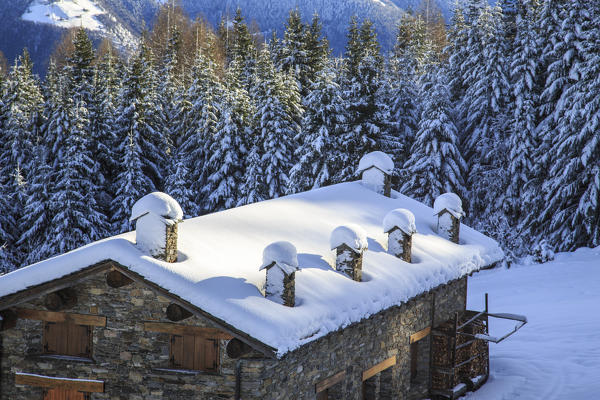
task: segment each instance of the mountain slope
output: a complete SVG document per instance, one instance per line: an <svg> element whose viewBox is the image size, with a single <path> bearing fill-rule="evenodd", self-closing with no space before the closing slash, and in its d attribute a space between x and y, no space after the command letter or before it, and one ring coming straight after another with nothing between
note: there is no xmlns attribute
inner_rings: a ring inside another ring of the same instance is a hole
<svg viewBox="0 0 600 400"><path fill-rule="evenodd" d="M150 26L160 4L170 0L13 0L0 2L0 48L10 62L27 46L36 65L36 72L43 74L47 65L47 60L66 27L83 26L91 30L92 38L97 41L103 37L110 37L118 46L128 47L144 28ZM237 7L241 8L248 22L256 21L262 31L268 34L273 31L282 34L289 11L298 8L307 22L315 12L320 15L323 25L323 30L329 39L335 55L342 55L346 42L346 32L350 18L354 15L373 21L384 51L390 50L393 45L398 22L405 10L418 8L422 0L194 0L179 0L192 19L202 15L216 27L223 17L233 18ZM455 0L431 0L448 18Z"/></svg>

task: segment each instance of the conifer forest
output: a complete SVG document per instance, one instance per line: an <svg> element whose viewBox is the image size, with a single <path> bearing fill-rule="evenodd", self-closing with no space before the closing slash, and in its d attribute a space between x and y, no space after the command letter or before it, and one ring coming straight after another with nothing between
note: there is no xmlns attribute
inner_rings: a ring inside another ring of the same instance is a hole
<svg viewBox="0 0 600 400"><path fill-rule="evenodd" d="M372 23L356 18L346 21L348 40L344 54L334 55L322 33L318 15L305 16L291 9L283 36L264 35L238 14L214 29L202 20L190 21L178 7L164 6L132 54L123 55L107 41L94 45L83 28L70 30L56 48L45 77L35 75L26 49L13 65L0 66L0 274L76 248L94 241L134 229L129 220L132 204L151 191L164 191L178 200L188 218L354 179L360 157L376 149L390 154L395 162L394 189L431 206L437 195L451 191L461 196L467 216L465 223L499 240L510 260L522 255L600 246L600 2L579 0L499 0L495 7L482 0L468 0L453 13L452 21L444 21L438 13L407 12L399 22L394 50L386 54L381 50Z"/></svg>

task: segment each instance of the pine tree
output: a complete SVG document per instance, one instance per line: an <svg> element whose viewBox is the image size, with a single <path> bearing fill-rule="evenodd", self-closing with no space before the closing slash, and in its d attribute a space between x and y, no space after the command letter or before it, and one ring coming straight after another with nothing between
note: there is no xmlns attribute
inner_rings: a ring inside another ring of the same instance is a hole
<svg viewBox="0 0 600 400"><path fill-rule="evenodd" d="M375 32L371 22L365 21L358 31L358 40L361 44L356 72L352 72L354 62L350 57L346 66L348 86L344 96L348 103L347 127L346 132L342 138L343 151L346 156L341 170L334 180L343 182L353 176L357 161L364 155L375 150L384 150L383 142L389 134L390 122L389 106L385 103L385 99L390 97L382 92L384 84L382 58L380 54ZM355 57L353 48L350 44L355 34L351 32L349 36L349 56Z"/></svg>
<svg viewBox="0 0 600 400"><path fill-rule="evenodd" d="M27 172L33 157L33 148L38 139L37 135L43 104L42 94L37 79L33 74L32 69L33 65L26 49L15 63L7 79L3 98L4 108L3 116L4 122L0 132L0 184L6 185L11 175L18 169ZM28 176L24 176L26 181Z"/></svg>
<svg viewBox="0 0 600 400"><path fill-rule="evenodd" d="M447 192L457 193L461 198L465 198L467 193L464 183L464 177L467 167L458 147L458 132L452 117L452 106L444 72L433 70L425 77L423 110L421 115L415 140L411 150L411 156L404 164L404 169L409 173L409 178L401 187L402 192L423 202L432 205L436 197Z"/></svg>
<svg viewBox="0 0 600 400"><path fill-rule="evenodd" d="M109 230L105 215L101 211L93 195L99 191L94 182L93 176L98 173L98 167L91 154L88 134L85 130L89 123L86 107L82 104L75 103L66 90L62 97L60 105L51 119L55 121L54 125L57 129L65 131L65 150L61 158L56 160L57 168L53 171L51 180L54 184L48 203L49 212L51 220L46 243L45 254L60 254L106 236Z"/></svg>
<svg viewBox="0 0 600 400"><path fill-rule="evenodd" d="M238 195L243 181L245 170L245 161L248 151L247 147L248 137L252 132L246 121L242 118L244 114L242 109L248 100L244 99L245 95L239 88L227 92L223 104L223 108L216 129L217 141L213 144L210 157L207 161L212 172L204 189L204 193L208 210L213 212L235 207L239 200Z"/></svg>
<svg viewBox="0 0 600 400"><path fill-rule="evenodd" d="M28 265L42 260L55 254L46 243L50 231L52 218L50 206L50 197L53 191L54 185L52 171L46 160L46 148L40 143L36 152L37 156L33 165L33 171L31 180L28 184L25 204L19 222L21 235L18 241L18 244L24 255L23 264Z"/></svg>
<svg viewBox="0 0 600 400"><path fill-rule="evenodd" d="M92 149L99 166L100 175L103 179L100 184L100 192L97 197L98 203L106 216L110 220L112 200L115 196L114 192L117 170L117 161L113 156L116 145L115 125L117 101L121 83L117 75L117 61L112 52L107 52L100 61L99 65L95 68L93 104L90 108L90 130L93 138Z"/></svg>
<svg viewBox="0 0 600 400"><path fill-rule="evenodd" d="M164 155L160 153L163 148L159 145L163 140L162 135L154 129L156 121L156 99L152 81L148 81L148 74L151 70L149 56L149 51L143 44L141 50L132 61L126 75L119 96L116 124L116 131L118 166L117 176L114 192L116 196L111 203L113 232L122 232L131 229L129 218L133 204L141 197L157 189L157 182L162 182L160 166L164 164Z"/></svg>
<svg viewBox="0 0 600 400"><path fill-rule="evenodd" d="M526 2L519 6L516 22L515 50L511 64L511 78L513 95L515 100L513 108L514 112L510 130L509 149L509 174L504 209L512 225L516 225L520 222L522 214L532 206L526 195L532 176L534 161L534 152L537 146L537 116L539 89L536 85L537 64L540 54L534 26L535 16L534 4Z"/></svg>
<svg viewBox="0 0 600 400"><path fill-rule="evenodd" d="M217 140L217 126L220 116L220 105L218 101L223 95L224 89L217 75L217 66L208 53L198 49L191 75L192 82L186 96L190 104L189 108L185 117L186 123L184 134L179 148L186 165L189 171L186 180L187 186L194 194L192 208L184 211L192 215L199 215L208 211L203 193L211 173L208 163L211 153L211 148Z"/></svg>
<svg viewBox="0 0 600 400"><path fill-rule="evenodd" d="M0 209L4 211L0 215L0 275L7 273L15 269L19 266L16 254L16 241L13 234L16 230L16 222L14 216L14 208L6 188L0 185Z"/></svg>
<svg viewBox="0 0 600 400"><path fill-rule="evenodd" d="M481 217L484 212L498 211L503 201L501 188L505 187L507 160L505 147L507 140L505 133L506 127L506 100L509 96L509 82L507 76L507 62L505 58L501 15L499 9L487 6L481 10L476 23L469 31L468 39L470 56L466 63L463 77L464 81L469 83L464 99L460 106L464 135L463 139L465 154L470 169L469 184L472 195L471 211L475 218Z"/></svg>
<svg viewBox="0 0 600 400"><path fill-rule="evenodd" d="M340 172L343 155L339 153L342 146L341 137L345 129L345 104L340 86L335 82L335 74L331 66L319 73L310 93L305 101L306 111L302 124L303 133L301 146L296 150L296 157L298 161L290 171L290 180L287 190L288 194L305 191L334 183L334 177Z"/></svg>
<svg viewBox="0 0 600 400"><path fill-rule="evenodd" d="M600 191L600 142L597 130L600 119L600 99L597 94L600 87L597 47L600 43L600 35L597 28L600 17L600 7L577 1L568 3L568 15L563 24L563 43L554 47L565 50L569 57L551 64L552 71L565 73L559 81L563 83L563 89L554 118L557 126L557 131L545 133L552 136L549 161L549 178L542 187L545 205L536 222L547 226L546 236L552 246L560 250L572 250L581 246L595 246L600 244L600 230L598 226L600 219L599 195Z"/></svg>
<svg viewBox="0 0 600 400"><path fill-rule="evenodd" d="M253 96L257 101L257 111L254 118L256 124L257 140L260 144L261 156L260 169L263 176L267 197L274 198L284 194L288 183L288 173L292 165L294 142L294 137L297 132L296 124L289 112L284 87L284 77L275 70L270 54L266 48L260 54L257 66L256 86L253 90Z"/></svg>

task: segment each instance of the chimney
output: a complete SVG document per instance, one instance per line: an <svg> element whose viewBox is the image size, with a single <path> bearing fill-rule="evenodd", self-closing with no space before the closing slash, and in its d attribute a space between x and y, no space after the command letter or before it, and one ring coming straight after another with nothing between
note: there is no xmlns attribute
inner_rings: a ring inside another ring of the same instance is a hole
<svg viewBox="0 0 600 400"><path fill-rule="evenodd" d="M437 226L437 231L439 235L455 243L459 243L460 220L465 214L462 208L462 202L459 196L453 193L446 193L437 197L434 203L434 215L437 215L438 219Z"/></svg>
<svg viewBox="0 0 600 400"><path fill-rule="evenodd" d="M414 214L409 210L400 208L391 211L384 217L383 224L384 232L388 234L388 252L409 263L411 262L412 235L417 232L415 222Z"/></svg>
<svg viewBox="0 0 600 400"><path fill-rule="evenodd" d="M366 234L362 228L353 224L336 227L331 234L330 241L331 249L336 251L336 270L341 271L355 281L362 282L362 264L364 251L368 249L368 244Z"/></svg>
<svg viewBox="0 0 600 400"><path fill-rule="evenodd" d="M263 263L259 270L266 269L266 274L265 297L273 301L288 307L294 307L295 303L295 272L299 269L296 249L294 245L285 241L279 241L271 244L264 249L263 254Z"/></svg>
<svg viewBox="0 0 600 400"><path fill-rule="evenodd" d="M145 196L136 202L132 209L131 222L136 221L136 243L139 248L153 257L164 261L172 263L177 261L177 243L178 223L182 221L183 215L181 207L173 198L166 194L161 192L154 192Z"/></svg>
<svg viewBox="0 0 600 400"><path fill-rule="evenodd" d="M391 197L391 178L394 168L394 164L390 156L380 151L376 151L367 154L360 159L359 165L356 173L361 176L361 181L363 185L387 197Z"/></svg>

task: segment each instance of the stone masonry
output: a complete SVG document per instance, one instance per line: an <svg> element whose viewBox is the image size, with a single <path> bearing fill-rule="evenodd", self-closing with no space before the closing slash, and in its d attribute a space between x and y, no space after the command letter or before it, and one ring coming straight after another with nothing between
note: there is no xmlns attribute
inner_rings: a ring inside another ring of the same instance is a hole
<svg viewBox="0 0 600 400"><path fill-rule="evenodd" d="M336 269L345 274L351 279L358 282L362 282L362 270L363 252L358 253L345 244L343 244L336 248Z"/></svg>
<svg viewBox="0 0 600 400"><path fill-rule="evenodd" d="M169 334L144 331L144 322L169 322L165 310L171 302L142 285L135 283L116 289L106 285L105 274L98 274L72 288L77 292L78 302L69 312L107 316L107 327L94 327L92 359L76 361L42 356L42 321L19 319L15 328L0 332L0 400L42 399L42 388L14 384L15 372L21 372L60 377L104 380L105 393L91 393L91 399L133 400L234 399L236 394L236 374L241 378L238 389L242 399L314 399L316 383L343 370L346 378L330 391L330 398L353 400L362 398L362 372L392 356L397 356L397 364L373 377L375 398L418 399L426 393L429 337L422 339L425 349L419 352L419 367L425 380L411 384L409 336L431 325L431 307L435 297L435 324L448 320L457 311L464 310L466 302L466 277L424 294L400 306L393 307L309 343L277 360L268 358L256 352L238 360L229 359L225 351L227 340L220 340L220 359L218 373L169 371ZM211 327L209 323L196 317L189 317L178 324ZM18 307L44 310L44 297Z"/></svg>

